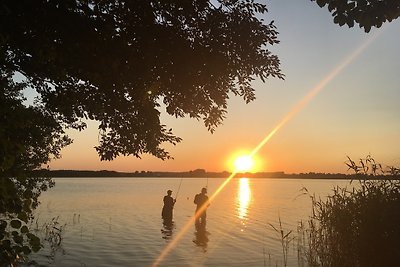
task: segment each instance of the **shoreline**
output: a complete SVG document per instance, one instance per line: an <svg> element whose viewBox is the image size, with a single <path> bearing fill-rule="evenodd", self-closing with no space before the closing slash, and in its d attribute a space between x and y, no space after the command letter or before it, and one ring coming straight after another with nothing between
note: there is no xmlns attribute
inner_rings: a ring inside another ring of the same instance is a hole
<svg viewBox="0 0 400 267"><path fill-rule="evenodd" d="M115 177L138 178L218 178L225 178L230 177L232 173L228 172L207 172L201 169L192 171L180 172L166 172L150 171L122 172L103 170L99 171L85 170L54 170L42 169L33 171L31 175L38 176L56 178L88 178ZM377 180L378 179L399 179L399 177L395 177L388 175L382 175L376 176L356 174L328 173L313 173L315 172L305 173L287 174L283 172L263 172L251 173L247 172L245 173L237 173L234 178L255 178L294 179L329 179L348 180L371 179Z"/></svg>

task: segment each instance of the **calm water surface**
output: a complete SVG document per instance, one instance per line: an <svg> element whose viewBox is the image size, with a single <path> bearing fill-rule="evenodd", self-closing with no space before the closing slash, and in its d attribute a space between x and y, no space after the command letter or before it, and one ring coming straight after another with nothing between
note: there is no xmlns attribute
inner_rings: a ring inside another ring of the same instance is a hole
<svg viewBox="0 0 400 267"><path fill-rule="evenodd" d="M346 185L348 181L328 180L273 179L233 179L226 186L213 200L207 212L207 232L203 235L196 234L194 226L189 223L195 209L193 202L194 195L200 192L201 188L208 184L208 195L212 195L224 181L224 179L164 178L55 178L56 186L43 194L40 199L42 203L36 211L36 219L39 226L56 218L60 225L65 225L61 246L53 253L48 246L32 257L37 262L46 266L152 266L169 244L175 243L172 249L161 259L159 266L283 266L282 250L277 234L269 224L279 228L279 218L285 232L293 230L295 234L299 222L310 217L311 203L309 196L301 194L301 188L306 187L310 193L323 197L330 193L334 185ZM180 184L180 188L174 211L174 224L172 229L165 229L162 224L161 216L162 200L168 188L174 191L172 197L176 196ZM299 266L294 245L289 251L289 266Z"/></svg>

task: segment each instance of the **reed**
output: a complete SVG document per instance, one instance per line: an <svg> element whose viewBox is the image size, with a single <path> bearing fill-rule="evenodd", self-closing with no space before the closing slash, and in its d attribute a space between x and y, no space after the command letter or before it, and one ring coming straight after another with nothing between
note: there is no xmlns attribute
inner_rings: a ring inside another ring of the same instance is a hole
<svg viewBox="0 0 400 267"><path fill-rule="evenodd" d="M49 253L49 254L45 256L49 259L49 265L54 263L55 256L58 251L65 253L62 247L63 238L67 224L61 224L59 221L59 215L46 222L41 225L40 226L39 219L32 223L31 227L40 240L40 244L41 248L47 248ZM23 260L30 266L40 266L37 262L33 260L29 260L29 257Z"/></svg>
<svg viewBox="0 0 400 267"><path fill-rule="evenodd" d="M389 166L384 168L374 160L370 155L365 158L361 159L357 163L349 158L346 164L360 179L350 182L351 188L335 186L332 190L332 194L325 199L308 194L307 188L302 189L310 196L312 203L312 214L306 223L300 222L297 231L296 243L298 258L298 266L322 267L373 266L400 266L400 168ZM284 266L287 266L287 247L293 239L291 231L283 232L281 221L279 219L280 229L270 224L280 235L283 252Z"/></svg>
<svg viewBox="0 0 400 267"><path fill-rule="evenodd" d="M296 238L292 236L292 230L288 231L285 232L285 231L282 226L281 218L279 216L279 227L276 227L272 224L268 223L272 228L278 235L281 245L282 251L283 263L285 267L287 266L288 256L288 251L290 243Z"/></svg>
<svg viewBox="0 0 400 267"><path fill-rule="evenodd" d="M307 237L307 250L305 254L309 266L400 266L400 185L398 168L390 167L383 169L381 164L377 164L371 156L368 156L357 163L348 158L347 166L357 174L360 174L360 178L352 189L337 186L333 188L333 193L324 200L312 196L312 214L308 222Z"/></svg>

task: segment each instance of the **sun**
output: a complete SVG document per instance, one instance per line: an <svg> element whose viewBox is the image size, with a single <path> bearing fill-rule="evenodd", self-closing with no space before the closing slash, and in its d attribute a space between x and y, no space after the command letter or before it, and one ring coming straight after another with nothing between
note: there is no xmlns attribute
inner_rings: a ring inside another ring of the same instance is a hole
<svg viewBox="0 0 400 267"><path fill-rule="evenodd" d="M246 172L251 170L254 164L254 163L253 159L249 156L239 156L235 159L234 163L235 171L239 171Z"/></svg>

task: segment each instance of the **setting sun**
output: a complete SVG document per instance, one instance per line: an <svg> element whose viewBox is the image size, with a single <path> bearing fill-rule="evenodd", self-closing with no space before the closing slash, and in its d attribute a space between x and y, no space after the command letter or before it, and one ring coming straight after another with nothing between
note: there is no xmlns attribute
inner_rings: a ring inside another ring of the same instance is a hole
<svg viewBox="0 0 400 267"><path fill-rule="evenodd" d="M241 156L237 157L234 163L235 169L237 171L250 171L252 168L254 164L253 159L249 156Z"/></svg>

